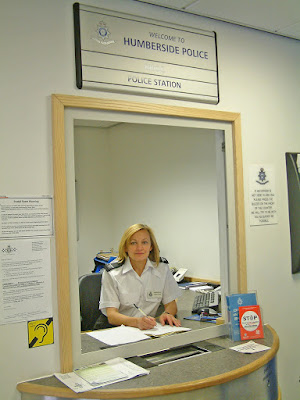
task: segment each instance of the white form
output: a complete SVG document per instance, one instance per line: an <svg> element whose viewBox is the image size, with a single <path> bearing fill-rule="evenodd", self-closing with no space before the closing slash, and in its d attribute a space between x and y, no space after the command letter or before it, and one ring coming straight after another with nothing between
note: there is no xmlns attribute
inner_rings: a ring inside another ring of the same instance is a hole
<svg viewBox="0 0 300 400"><path fill-rule="evenodd" d="M149 339L149 337L137 328L121 325L121 326L113 328L105 329L96 331L88 332L87 334L102 342L112 346L115 345L130 343L135 342L142 340Z"/></svg>
<svg viewBox="0 0 300 400"><path fill-rule="evenodd" d="M101 387L117 382L127 380L135 377L149 374L149 371L132 363L122 358L118 357L107 361L103 364L99 364L86 367L80 369L66 374L57 373L53 374L62 382L76 393L82 392Z"/></svg>
<svg viewBox="0 0 300 400"><path fill-rule="evenodd" d="M167 324L165 325L161 325L160 323L156 323L158 324L153 328L149 330L143 330L143 333L150 336L160 336L167 335L175 333L183 332L191 330L190 328L182 327L171 326Z"/></svg>
<svg viewBox="0 0 300 400"><path fill-rule="evenodd" d="M141 330L137 328L122 325L118 327L112 328L89 332L87 334L92 337L100 341L109 345L116 345L135 342L148 339L152 336L158 337L159 336L181 332L188 331L191 329L189 328L172 326L168 325L163 326L158 322L154 328L147 330Z"/></svg>
<svg viewBox="0 0 300 400"><path fill-rule="evenodd" d="M116 370L109 365L105 364L100 364L100 365L83 368L74 371L75 373L86 381L91 385L96 387L100 385L107 384L111 382L116 382L125 378L127 378L127 374L126 374L121 371Z"/></svg>

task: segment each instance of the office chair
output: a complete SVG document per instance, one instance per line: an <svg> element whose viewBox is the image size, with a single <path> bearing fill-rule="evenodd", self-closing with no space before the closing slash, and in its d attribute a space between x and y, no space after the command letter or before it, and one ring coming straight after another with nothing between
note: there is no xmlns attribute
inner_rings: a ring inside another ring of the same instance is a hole
<svg viewBox="0 0 300 400"><path fill-rule="evenodd" d="M79 278L79 294L80 302L81 324L81 331L93 330L95 323L102 313L99 309L100 290L101 286L102 271L96 273L90 273L83 276Z"/></svg>

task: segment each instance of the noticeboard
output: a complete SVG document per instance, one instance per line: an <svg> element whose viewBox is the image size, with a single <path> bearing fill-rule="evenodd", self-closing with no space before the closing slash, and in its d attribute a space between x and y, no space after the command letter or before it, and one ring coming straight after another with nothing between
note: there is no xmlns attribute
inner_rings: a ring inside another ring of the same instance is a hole
<svg viewBox="0 0 300 400"><path fill-rule="evenodd" d="M74 15L74 24L76 71L76 84L79 89L105 90L190 100L213 104L217 104L219 100L216 36L215 32L206 31L149 19L141 17L74 3L73 7Z"/></svg>

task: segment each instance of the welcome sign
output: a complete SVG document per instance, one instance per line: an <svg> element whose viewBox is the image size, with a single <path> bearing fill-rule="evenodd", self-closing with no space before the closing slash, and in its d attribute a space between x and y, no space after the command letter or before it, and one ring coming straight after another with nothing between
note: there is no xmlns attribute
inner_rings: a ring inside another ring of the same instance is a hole
<svg viewBox="0 0 300 400"><path fill-rule="evenodd" d="M78 88L115 91L200 101L215 104L219 102L216 40L215 32L205 31L148 19L127 14L119 13L75 3L73 7L74 13L75 49L76 61L76 81Z"/></svg>

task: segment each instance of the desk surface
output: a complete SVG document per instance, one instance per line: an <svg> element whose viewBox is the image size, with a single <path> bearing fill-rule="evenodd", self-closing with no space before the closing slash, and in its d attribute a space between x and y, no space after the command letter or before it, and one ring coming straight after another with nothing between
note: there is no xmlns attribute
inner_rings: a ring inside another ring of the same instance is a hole
<svg viewBox="0 0 300 400"><path fill-rule="evenodd" d="M182 326L195 330L208 327L215 326L212 323L202 322L184 319L184 317L192 315L192 308L195 296L200 293L188 290L182 290L182 294L179 298L177 302L178 306L178 313L177 317L181 320ZM90 336L83 332L82 331L81 340L81 345L82 353L86 353L94 351L98 351L100 349L108 348L111 347ZM163 311L163 307L158 313L158 315Z"/></svg>
<svg viewBox="0 0 300 400"><path fill-rule="evenodd" d="M152 367L149 375L123 382L113 384L108 386L104 389L98 389L88 392L77 394L65 386L53 376L22 383L18 384L17 388L22 393L29 393L67 398L102 399L113 399L136 398L151 396L158 396L186 392L218 385L235 380L249 374L265 365L275 357L279 347L279 340L277 334L271 327L266 325L265 328L265 338L256 340L256 342L270 346L270 350L254 354L241 354L228 348L240 343L238 342L233 342L227 337L221 337L207 340L207 342L218 345L223 347L224 349L218 351L192 357L163 365Z"/></svg>

